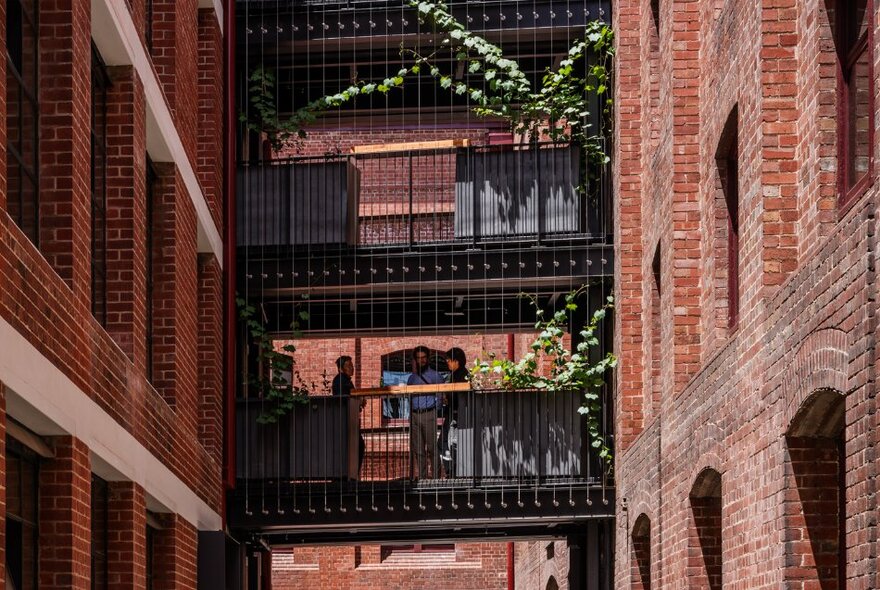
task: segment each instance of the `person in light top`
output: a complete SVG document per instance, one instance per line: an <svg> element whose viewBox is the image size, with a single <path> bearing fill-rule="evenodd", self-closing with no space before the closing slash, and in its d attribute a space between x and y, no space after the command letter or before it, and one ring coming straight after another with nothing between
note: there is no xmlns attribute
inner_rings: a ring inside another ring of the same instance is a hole
<svg viewBox="0 0 880 590"><path fill-rule="evenodd" d="M410 404L410 446L411 468L417 479L424 479L428 477L428 466L430 463L432 476L436 477L438 469L435 461L437 438L437 411L441 401L441 397L437 393L412 394ZM407 385L436 385L444 382L443 377L429 365L430 350L424 346L418 346L413 349L412 356L412 372L407 381Z"/></svg>

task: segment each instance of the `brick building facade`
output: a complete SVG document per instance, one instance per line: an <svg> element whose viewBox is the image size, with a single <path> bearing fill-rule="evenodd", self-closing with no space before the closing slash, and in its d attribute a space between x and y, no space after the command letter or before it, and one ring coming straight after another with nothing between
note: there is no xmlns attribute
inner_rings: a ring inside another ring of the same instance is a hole
<svg viewBox="0 0 880 590"><path fill-rule="evenodd" d="M878 5L873 2L659 2L617 1L615 197L617 249L615 279L617 299L616 342L621 361L617 382L617 508L616 581L619 588L695 587L704 588L877 588L876 439L876 276L878 190L876 184L878 60Z"/></svg>
<svg viewBox="0 0 880 590"><path fill-rule="evenodd" d="M223 131L222 11L218 2L147 0L85 2L80 0L0 1L0 43L5 47L0 108L0 438L6 450L0 454L0 552L0 586L26 588L195 588L200 532L222 530L221 440L222 296L222 153L216 148Z"/></svg>

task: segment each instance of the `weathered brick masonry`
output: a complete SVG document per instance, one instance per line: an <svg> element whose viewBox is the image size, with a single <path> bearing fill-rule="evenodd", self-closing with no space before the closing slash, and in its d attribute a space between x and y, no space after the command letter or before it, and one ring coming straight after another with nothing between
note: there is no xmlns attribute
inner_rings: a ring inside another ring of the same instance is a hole
<svg viewBox="0 0 880 590"><path fill-rule="evenodd" d="M874 161L867 191L845 203L838 192L838 127L840 84L829 1L730 2L622 0L615 5L614 23L617 34L615 171L617 346L621 361L617 379L617 503L616 584L618 588L878 588L876 513L876 289L875 270L878 194ZM716 156L726 122L736 120L739 263L729 269L725 190ZM880 53L875 42L867 51L874 68L870 84L877 95ZM728 328L731 297L738 299L738 322ZM729 272L739 273L739 292L727 293ZM658 328L650 321L653 296L660 297ZM867 26L878 29L878 3L873 3ZM837 506L845 506L845 530L838 535Z"/></svg>
<svg viewBox="0 0 880 590"><path fill-rule="evenodd" d="M146 473L159 464L176 483L164 489L168 481L110 481L107 511L107 572L110 588L145 588L147 572L146 525L148 507L164 525L155 538L154 588L196 588L197 526L174 511L187 493L218 521L221 510L221 268L213 253L199 252L198 228L213 222L220 230L222 165L217 146L223 130L221 36L217 13L194 2L153 2L153 58L148 77L158 76L164 106L173 112L173 127L149 126L144 71L123 54L101 56L111 67L106 111L107 315L105 327L90 312L91 272L90 117L92 46L119 48L98 38L125 37L129 29L110 32L95 29L93 6L122 11L144 43L146 2L92 3L82 0L44 0L39 3L39 202L40 232L35 244L7 212L7 59L0 60L0 251L0 319L29 344L46 364L36 372L60 371L63 381L98 405L93 420L111 419L151 456L137 465ZM10 418L25 423L55 456L39 460L39 582L41 588L90 588L90 479L93 472L114 473L113 453L125 452L120 448L91 448L73 432L61 435L35 414L10 413ZM159 177L153 195L153 226L147 223L147 148ZM171 148L177 139L203 193L196 196ZM13 393L0 372L0 401L5 441L7 399ZM0 0L0 45L6 42L7 2ZM210 218L200 220L193 199L206 199ZM6 521L5 484L0 484L0 522ZM73 399L58 402L75 413L84 402ZM151 309L147 297L149 266L153 266ZM0 447L0 478L5 478L5 445ZM147 235L152 233L153 249L147 248ZM118 457L122 465L136 458ZM143 485L154 486L148 498ZM150 60L146 47L137 49Z"/></svg>

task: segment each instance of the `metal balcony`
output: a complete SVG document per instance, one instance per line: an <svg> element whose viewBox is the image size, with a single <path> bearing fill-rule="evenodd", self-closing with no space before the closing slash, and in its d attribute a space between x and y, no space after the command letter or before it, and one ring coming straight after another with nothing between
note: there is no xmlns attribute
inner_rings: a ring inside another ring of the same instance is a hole
<svg viewBox="0 0 880 590"><path fill-rule="evenodd" d="M230 499L229 525L243 532L258 531L277 543L336 538L350 542L353 533L363 540L406 534L416 524L445 527L431 533L419 528L419 537L449 535L449 527L457 527L462 538L478 531L508 534L512 527L521 532L576 525L613 514L613 491L604 466L586 440L584 418L577 412L583 397L577 392L553 393L537 390L474 390L444 385L355 391L351 396L310 396L274 424L260 423L269 402L258 398L239 399L237 413L237 488ZM438 395L444 409L436 414L436 440L449 455L442 457L440 448L425 463L427 477L417 479L419 467L410 445L413 397Z"/></svg>

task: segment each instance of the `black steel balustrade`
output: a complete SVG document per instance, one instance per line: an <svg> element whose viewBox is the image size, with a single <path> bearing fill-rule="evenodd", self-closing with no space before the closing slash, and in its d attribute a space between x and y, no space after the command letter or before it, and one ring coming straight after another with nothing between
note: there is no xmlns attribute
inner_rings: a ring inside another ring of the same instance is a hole
<svg viewBox="0 0 880 590"><path fill-rule="evenodd" d="M362 527L366 536L374 527L405 526L421 520L465 521L462 527L507 525L519 518L521 526L538 523L543 527L555 519L567 523L611 513L613 493L605 465L587 439L584 417L578 411L583 399L579 392L549 392L542 390L449 390L449 386L438 386L430 392L368 390L348 396L310 396L273 424L260 422L271 403L256 397L237 401L237 487L230 517L232 526L270 531L275 527L305 536L318 525L324 535L334 535L332 526ZM426 477L418 479L419 463L410 446L413 396L436 395L442 409L437 414L433 460L426 459Z"/></svg>
<svg viewBox="0 0 880 590"><path fill-rule="evenodd" d="M535 144L467 147L294 158L252 164L246 162L239 167L238 246L283 247L287 246L385 248L392 246L475 244L508 241L540 242L567 239L605 243L609 242L609 192L600 169L590 175L584 174L582 153L577 147L559 144Z"/></svg>

